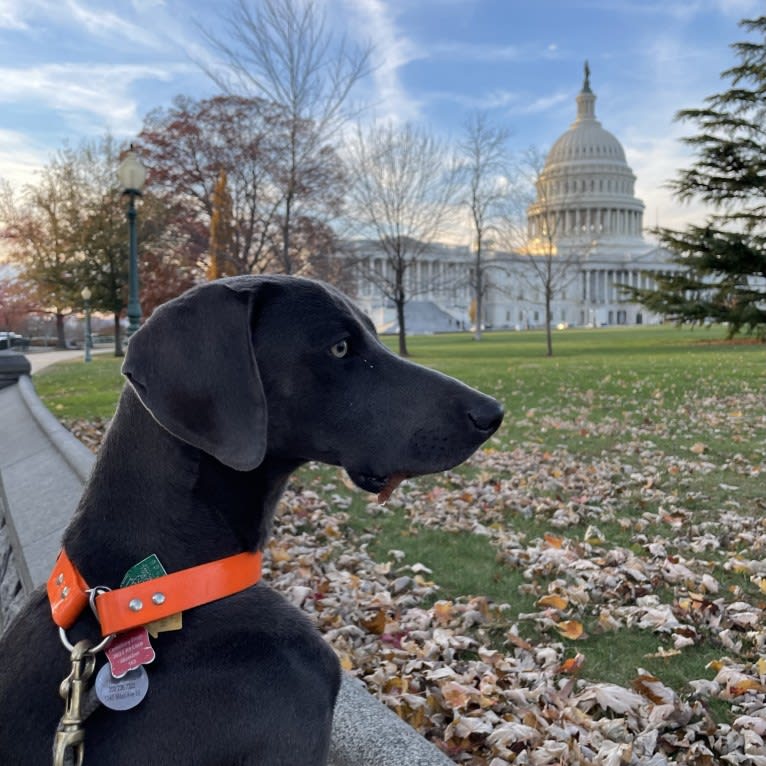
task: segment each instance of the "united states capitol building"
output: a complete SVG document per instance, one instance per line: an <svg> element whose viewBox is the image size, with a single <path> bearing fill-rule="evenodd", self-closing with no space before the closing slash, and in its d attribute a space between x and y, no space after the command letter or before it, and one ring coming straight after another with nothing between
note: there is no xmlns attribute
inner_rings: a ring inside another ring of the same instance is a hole
<svg viewBox="0 0 766 766"><path fill-rule="evenodd" d="M653 273L674 270L667 251L642 238L644 203L635 196L635 176L628 165L621 142L597 120L587 63L583 85L576 97L576 119L553 145L537 178L535 201L527 208L527 229L523 245L511 251L490 251L483 254L486 287L482 309L484 327L523 329L545 325L545 273L552 292L552 325L630 325L659 322L660 317L625 299L619 286L648 287ZM407 332L437 332L471 327L473 255L468 247L435 245L407 270L409 301L406 310ZM355 294L357 302L383 331L396 329L394 306L385 300L373 281L360 277ZM384 274L389 267L384 254L371 245L364 252L366 267Z"/></svg>

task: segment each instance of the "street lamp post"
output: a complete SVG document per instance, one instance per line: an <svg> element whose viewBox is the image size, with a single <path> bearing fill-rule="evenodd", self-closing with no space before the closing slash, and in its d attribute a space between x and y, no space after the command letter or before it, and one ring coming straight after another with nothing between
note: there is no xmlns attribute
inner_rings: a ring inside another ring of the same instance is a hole
<svg viewBox="0 0 766 766"><path fill-rule="evenodd" d="M129 338L139 328L141 317L141 311L139 293L138 258L135 197L141 196L146 174L146 170L137 157L132 144L130 149L121 163L117 171L119 180L123 190L123 196L127 195L129 199L127 211L127 217L129 233L129 294L127 310L128 318L128 328L127 333Z"/></svg>
<svg viewBox="0 0 766 766"><path fill-rule="evenodd" d="M85 317L84 362L91 362L92 358L91 354L92 344L91 319L90 312L90 299L92 294L90 289L86 285L81 292L84 303Z"/></svg>

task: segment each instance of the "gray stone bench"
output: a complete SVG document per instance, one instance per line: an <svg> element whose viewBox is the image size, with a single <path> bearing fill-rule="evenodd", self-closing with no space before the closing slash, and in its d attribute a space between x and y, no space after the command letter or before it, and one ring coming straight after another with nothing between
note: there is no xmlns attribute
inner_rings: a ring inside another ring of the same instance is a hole
<svg viewBox="0 0 766 766"><path fill-rule="evenodd" d="M0 630L17 613L28 593L46 580L59 549L61 534L75 508L94 461L92 453L65 429L40 401L28 376L23 374L16 383L0 390ZM370 694L361 682L345 674L335 712L330 766L449 766L452 762L437 749Z"/></svg>

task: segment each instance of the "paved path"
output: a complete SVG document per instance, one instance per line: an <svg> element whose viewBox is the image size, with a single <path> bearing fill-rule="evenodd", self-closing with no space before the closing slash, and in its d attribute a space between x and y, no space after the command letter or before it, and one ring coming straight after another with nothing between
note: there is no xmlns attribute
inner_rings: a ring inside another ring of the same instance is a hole
<svg viewBox="0 0 766 766"><path fill-rule="evenodd" d="M31 367L31 371L33 375L40 370L58 362L83 358L84 354L83 350L48 350L44 351L31 351L24 356L29 360ZM93 353L98 354L113 353L113 348L104 348L94 349Z"/></svg>
<svg viewBox="0 0 766 766"><path fill-rule="evenodd" d="M63 427L38 399L30 379L24 375L17 384L0 390L0 481L10 513L8 521L23 554L16 557L22 582L27 591L45 582L59 549L61 534L77 504L94 458L92 454Z"/></svg>

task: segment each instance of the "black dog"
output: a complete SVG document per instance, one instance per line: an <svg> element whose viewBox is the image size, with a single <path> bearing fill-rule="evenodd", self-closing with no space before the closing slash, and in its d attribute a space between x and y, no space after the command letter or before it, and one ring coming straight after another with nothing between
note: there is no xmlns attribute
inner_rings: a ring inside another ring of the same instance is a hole
<svg viewBox="0 0 766 766"><path fill-rule="evenodd" d="M125 571L153 553L169 573L265 547L278 499L292 471L311 459L343 467L360 488L386 497L403 478L445 470L463 461L499 427L504 413L497 402L452 379L395 357L378 341L370 321L336 289L308 280L285 277L239 277L205 284L160 307L131 340L123 370L128 382L82 498L62 544L87 585L119 588ZM304 615L265 585L260 584L184 612L182 629L161 633L155 640L156 659L147 667L150 689L141 703L126 712L99 706L84 725L85 766L249 764L307 766L326 763L339 676L338 660ZM48 764L63 705L57 688L72 667L44 592L36 592L0 644L0 763L15 766ZM98 625L87 606L67 633L70 642L101 637Z"/></svg>

